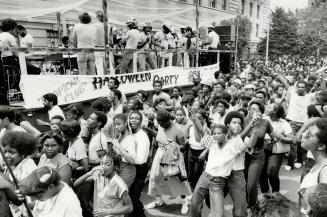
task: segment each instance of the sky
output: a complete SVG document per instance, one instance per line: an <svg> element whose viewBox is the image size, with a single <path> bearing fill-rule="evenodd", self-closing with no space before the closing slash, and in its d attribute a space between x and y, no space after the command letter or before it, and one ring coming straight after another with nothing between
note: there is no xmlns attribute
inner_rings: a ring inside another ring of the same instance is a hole
<svg viewBox="0 0 327 217"><path fill-rule="evenodd" d="M307 6L308 0L271 0L271 9L275 9L275 7L282 7L286 9L290 9L294 11L297 8L303 8Z"/></svg>

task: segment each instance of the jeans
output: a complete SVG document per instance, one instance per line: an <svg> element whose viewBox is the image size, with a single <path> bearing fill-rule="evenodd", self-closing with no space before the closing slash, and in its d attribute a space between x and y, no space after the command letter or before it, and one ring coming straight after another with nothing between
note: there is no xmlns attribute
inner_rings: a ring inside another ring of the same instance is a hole
<svg viewBox="0 0 327 217"><path fill-rule="evenodd" d="M225 197L229 192L230 194L234 204L233 211L233 217L247 217L247 212L246 191L246 183L245 179L244 172L243 170L239 170L235 171L233 170L227 180L227 184L225 188Z"/></svg>
<svg viewBox="0 0 327 217"><path fill-rule="evenodd" d="M125 51L123 55L121 66L121 70L120 73L122 74L132 72L131 67L128 66L132 65L133 61L133 52L131 51Z"/></svg>
<svg viewBox="0 0 327 217"><path fill-rule="evenodd" d="M261 192L264 193L269 193L269 183L270 183L273 194L275 192L279 192L280 188L280 185L279 172L283 162L283 158L285 155L285 153L275 154L270 151L265 150L265 161L262 173L261 172L260 183Z"/></svg>
<svg viewBox="0 0 327 217"><path fill-rule="evenodd" d="M145 180L147 176L148 170L148 166L146 162L145 164L139 165L135 165L136 169L136 175L134 181L131 186L129 193L130 197L132 201L133 207L133 212L128 215L128 216L133 217L146 217L146 216L144 212L144 208L142 202L140 201L140 197L143 189Z"/></svg>
<svg viewBox="0 0 327 217"><path fill-rule="evenodd" d="M95 52L95 63L96 67L97 75L102 75L106 74L105 69L105 53L103 52Z"/></svg>
<svg viewBox="0 0 327 217"><path fill-rule="evenodd" d="M145 71L146 69L146 62L148 62L148 65L149 63L151 69L156 69L157 67L157 65L155 61L154 60L153 55L152 57L151 53L142 53L138 55L138 62L140 69L140 71Z"/></svg>
<svg viewBox="0 0 327 217"><path fill-rule="evenodd" d="M217 53L212 52L208 52L207 55L208 60L207 61L207 65L217 64ZM210 48L209 46L209 50L216 50L218 49Z"/></svg>
<svg viewBox="0 0 327 217"><path fill-rule="evenodd" d="M201 215L201 210L202 204L206 194L209 192L211 204L211 216L214 217L223 217L224 209L224 190L226 179L222 177L214 177L210 175L206 172L204 171L201 176L194 190L191 202L191 217L200 217Z"/></svg>
<svg viewBox="0 0 327 217"><path fill-rule="evenodd" d="M77 57L78 63L79 75L95 75L96 73L95 59L94 52L91 52L83 51L78 53L78 59Z"/></svg>
<svg viewBox="0 0 327 217"><path fill-rule="evenodd" d="M246 152L245 159L245 170L244 170L247 183L247 198L248 206L249 208L253 208L256 204L258 199L258 189L257 187L259 183L261 173L264 165L265 155L263 149L256 151L252 154L251 155L247 153Z"/></svg>
<svg viewBox="0 0 327 217"><path fill-rule="evenodd" d="M188 171L187 169L188 175L188 180L190 184L192 189L195 189L195 187L203 171L204 165L204 161L200 161L199 158L203 150L195 150L190 148L188 152L188 161L187 166L188 164Z"/></svg>
<svg viewBox="0 0 327 217"><path fill-rule="evenodd" d="M289 153L287 165L292 167L291 168L295 167L294 166L295 159L297 156L297 163L303 163L303 157L305 154L305 152L301 146L301 143L297 143L299 144L292 144L291 146L290 153ZM298 131L299 131L303 124L298 122L290 121L290 124L292 128L294 136L295 135L296 135Z"/></svg>
<svg viewBox="0 0 327 217"><path fill-rule="evenodd" d="M129 190L134 180L136 175L136 171L135 166L136 165L124 162L121 162L120 165L120 171L119 176L123 179L126 184Z"/></svg>

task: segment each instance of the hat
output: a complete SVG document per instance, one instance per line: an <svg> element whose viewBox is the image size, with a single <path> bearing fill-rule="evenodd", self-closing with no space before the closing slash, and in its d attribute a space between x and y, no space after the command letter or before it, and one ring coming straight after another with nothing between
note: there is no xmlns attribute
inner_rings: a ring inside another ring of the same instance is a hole
<svg viewBox="0 0 327 217"><path fill-rule="evenodd" d="M255 90L257 88L252 84L248 84L244 86L244 89L251 89Z"/></svg>
<svg viewBox="0 0 327 217"><path fill-rule="evenodd" d="M238 84L241 85L242 83L240 79L235 79L233 82Z"/></svg>
<svg viewBox="0 0 327 217"><path fill-rule="evenodd" d="M206 28L210 29L209 28L215 29L216 28L212 25L210 25Z"/></svg>
<svg viewBox="0 0 327 217"><path fill-rule="evenodd" d="M185 25L181 25L180 28L181 29L185 29L187 27Z"/></svg>
<svg viewBox="0 0 327 217"><path fill-rule="evenodd" d="M126 23L127 25L130 24L135 24L136 22L135 18L131 17L129 17Z"/></svg>
<svg viewBox="0 0 327 217"><path fill-rule="evenodd" d="M202 81L201 83L202 85L206 85L210 87L211 89L212 87L212 82L210 81Z"/></svg>

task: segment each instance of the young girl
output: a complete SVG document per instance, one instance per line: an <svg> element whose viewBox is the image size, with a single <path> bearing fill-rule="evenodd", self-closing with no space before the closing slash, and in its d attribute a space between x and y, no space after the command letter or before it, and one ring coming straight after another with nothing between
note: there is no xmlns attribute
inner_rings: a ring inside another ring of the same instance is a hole
<svg viewBox="0 0 327 217"><path fill-rule="evenodd" d="M4 154L18 182L33 172L37 167L33 160L30 157L31 154L33 154L36 148L36 140L33 135L25 132L12 131L8 131L3 137L1 141L3 148ZM12 213L14 217L27 217L27 211L24 205L17 206L13 204L10 204L10 208ZM11 181L13 180L7 167L3 173L9 177L10 177ZM29 198L26 199L30 202Z"/></svg>
<svg viewBox="0 0 327 217"><path fill-rule="evenodd" d="M204 160L199 158L201 154L205 148L200 144L201 139L200 132L196 129L194 125L192 125L188 128L187 133L187 135L189 146L187 162L188 170L188 179L190 184L193 190L195 187L197 182L203 171L204 165ZM205 132L210 135L210 130L207 126L207 115L205 111L203 110L199 110L195 116L200 120L201 124L202 125Z"/></svg>
<svg viewBox="0 0 327 217"><path fill-rule="evenodd" d="M114 118L114 133L113 148L115 152L119 155L122 161L120 165L120 172L119 174L125 182L129 189L135 178L136 172L135 166L136 150L136 143L135 139L131 133L128 129L127 124L127 119L126 115L121 114L117 114Z"/></svg>
<svg viewBox="0 0 327 217"><path fill-rule="evenodd" d="M123 179L119 177L116 173L114 167L119 168L119 161L114 161L112 156L106 154L101 161L101 165L94 168L90 171L81 177L74 183L74 187L76 187L84 182L94 182L94 215L97 216L118 217L122 217L126 214L132 212L133 208L131 200L128 193L128 188Z"/></svg>

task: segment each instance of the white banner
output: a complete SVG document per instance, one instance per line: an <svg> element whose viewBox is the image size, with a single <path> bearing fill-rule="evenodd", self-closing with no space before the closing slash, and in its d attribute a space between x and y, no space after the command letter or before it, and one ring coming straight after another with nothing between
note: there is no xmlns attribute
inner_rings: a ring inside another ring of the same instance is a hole
<svg viewBox="0 0 327 217"><path fill-rule="evenodd" d="M55 93L58 98L58 104L61 105L88 100L108 96L109 90L107 85L109 77L114 77L112 76L70 75L22 75L20 85L21 91L22 91L25 103L24 108L36 108L43 107L42 100L42 95L49 93ZM179 86L192 85L194 76L200 76L202 81L214 81L214 72L219 70L219 65L212 65L210 66L192 68L170 67L163 68L150 71L128 74L123 74L115 75L120 81L121 83L118 89L125 94L135 93L139 90L149 91L154 89L152 85L154 80L162 80L164 89Z"/></svg>

